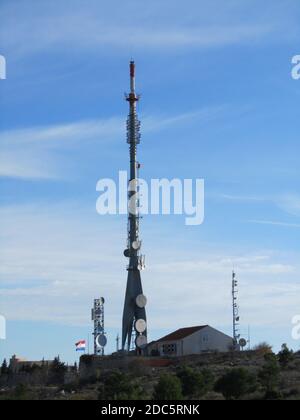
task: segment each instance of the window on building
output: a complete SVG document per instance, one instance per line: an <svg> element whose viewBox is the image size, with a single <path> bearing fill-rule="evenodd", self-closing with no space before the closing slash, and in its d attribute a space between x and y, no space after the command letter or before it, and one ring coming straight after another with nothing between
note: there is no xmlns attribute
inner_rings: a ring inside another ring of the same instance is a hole
<svg viewBox="0 0 300 420"><path fill-rule="evenodd" d="M173 344L166 344L162 346L163 354L176 354L177 352L177 348L176 343L171 343Z"/></svg>
<svg viewBox="0 0 300 420"><path fill-rule="evenodd" d="M208 334L204 334L202 338L203 343L208 343L209 342L209 338Z"/></svg>

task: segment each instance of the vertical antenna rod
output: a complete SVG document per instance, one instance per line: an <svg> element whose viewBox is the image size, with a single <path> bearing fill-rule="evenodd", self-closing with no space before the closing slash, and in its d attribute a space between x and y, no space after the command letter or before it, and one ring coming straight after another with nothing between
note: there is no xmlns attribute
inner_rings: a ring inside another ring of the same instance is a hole
<svg viewBox="0 0 300 420"><path fill-rule="evenodd" d="M137 161L137 146L140 142L140 122L137 115L136 109L136 105L139 100L139 96L135 93L135 64L133 60L130 63L130 93L126 95L126 99L129 103L129 113L127 121L127 143L129 144L130 166L130 176L128 190L128 230L127 247L124 252L124 255L129 258L127 284L123 315L122 340L122 350L130 351L132 343L132 337L134 329L136 334L135 347L142 350L147 344L147 334L146 313L145 309L146 303L146 298L143 294L140 272L144 267L144 256L140 255L141 243L139 236L139 196L138 173L140 165Z"/></svg>
<svg viewBox="0 0 300 420"><path fill-rule="evenodd" d="M232 295L233 315L233 332L234 348L237 350L240 337L239 330L239 323L240 319L239 315L238 296L238 280L237 280L235 271L233 271L232 274Z"/></svg>

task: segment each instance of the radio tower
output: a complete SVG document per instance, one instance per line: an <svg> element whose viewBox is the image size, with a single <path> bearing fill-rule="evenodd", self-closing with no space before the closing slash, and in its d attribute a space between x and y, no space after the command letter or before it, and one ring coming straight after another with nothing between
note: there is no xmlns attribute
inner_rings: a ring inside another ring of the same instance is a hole
<svg viewBox="0 0 300 420"><path fill-rule="evenodd" d="M104 356L104 349L107 343L107 339L105 334L104 323L104 306L105 300L102 296L100 299L94 299L94 306L92 309L92 320L94 323L94 330L93 334L94 338L94 354L97 355Z"/></svg>
<svg viewBox="0 0 300 420"><path fill-rule="evenodd" d="M132 347L132 339L133 331L135 331L135 348L139 351L145 347L147 343L147 333L146 314L145 307L147 302L146 298L143 294L140 272L144 267L144 256L140 254L141 245L141 241L139 237L139 222L140 218L139 211L139 195L138 174L140 165L137 161L137 146L140 142L140 122L137 115L136 108L139 97L135 91L135 64L133 60L130 63L130 93L125 97L129 104L129 113L127 121L127 143L129 144L130 156L130 176L128 190L128 234L127 247L123 254L130 260L127 268L128 274L123 316L122 343L122 350L130 351Z"/></svg>
<svg viewBox="0 0 300 420"><path fill-rule="evenodd" d="M237 349L239 345L240 336L239 331L239 323L240 319L239 315L238 296L238 280L237 280L235 271L233 271L232 274L232 295L233 315L233 332L234 348Z"/></svg>

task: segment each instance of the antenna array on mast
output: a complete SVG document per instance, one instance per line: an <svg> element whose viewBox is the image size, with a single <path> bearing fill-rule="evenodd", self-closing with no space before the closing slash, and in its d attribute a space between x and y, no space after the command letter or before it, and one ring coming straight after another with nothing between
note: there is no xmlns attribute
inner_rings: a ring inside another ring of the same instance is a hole
<svg viewBox="0 0 300 420"><path fill-rule="evenodd" d="M236 348L239 346L240 334L239 330L240 324L239 308L238 301L238 282L237 277L235 271L233 271L232 274L232 295L233 315L233 333L234 347Z"/></svg>

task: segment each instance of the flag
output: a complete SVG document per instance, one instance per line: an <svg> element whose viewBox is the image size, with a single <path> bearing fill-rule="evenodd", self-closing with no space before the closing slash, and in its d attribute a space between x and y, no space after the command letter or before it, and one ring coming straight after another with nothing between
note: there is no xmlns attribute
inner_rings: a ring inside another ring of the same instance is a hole
<svg viewBox="0 0 300 420"><path fill-rule="evenodd" d="M82 340L80 341L75 344L76 348L76 351L85 351L86 349L86 341L84 340Z"/></svg>

